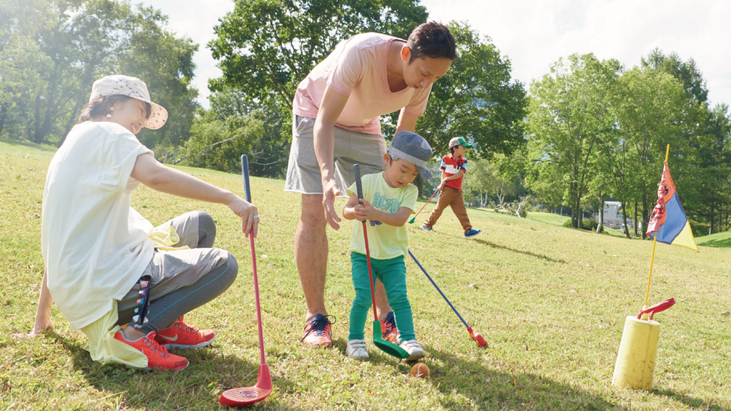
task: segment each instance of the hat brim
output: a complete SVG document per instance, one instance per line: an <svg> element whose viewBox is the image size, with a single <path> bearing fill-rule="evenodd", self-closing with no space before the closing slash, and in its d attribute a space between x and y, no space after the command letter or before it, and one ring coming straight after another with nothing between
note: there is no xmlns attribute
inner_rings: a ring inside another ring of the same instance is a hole
<svg viewBox="0 0 731 411"><path fill-rule="evenodd" d="M422 178L428 180L432 178L434 176L433 175L429 169L420 167L419 166L418 170Z"/></svg>
<svg viewBox="0 0 731 411"><path fill-rule="evenodd" d="M166 122L168 118L168 113L166 109L158 104L146 99L129 96L130 97L150 104L151 108L150 116L147 120L145 127L152 130L156 130L162 127Z"/></svg>

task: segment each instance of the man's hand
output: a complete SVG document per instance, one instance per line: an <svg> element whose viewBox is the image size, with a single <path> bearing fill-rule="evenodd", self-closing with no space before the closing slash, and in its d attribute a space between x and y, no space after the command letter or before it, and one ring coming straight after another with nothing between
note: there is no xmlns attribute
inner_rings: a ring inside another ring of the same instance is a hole
<svg viewBox="0 0 731 411"><path fill-rule="evenodd" d="M438 190L440 190L440 191L444 188L445 184L447 181L446 177L445 179L442 179L440 185L438 186Z"/></svg>
<svg viewBox="0 0 731 411"><path fill-rule="evenodd" d="M323 207L326 221L333 229L337 230L340 228L339 223L341 220L336 211L334 205L335 198L340 195L340 191L338 187L337 182L333 179L323 179Z"/></svg>

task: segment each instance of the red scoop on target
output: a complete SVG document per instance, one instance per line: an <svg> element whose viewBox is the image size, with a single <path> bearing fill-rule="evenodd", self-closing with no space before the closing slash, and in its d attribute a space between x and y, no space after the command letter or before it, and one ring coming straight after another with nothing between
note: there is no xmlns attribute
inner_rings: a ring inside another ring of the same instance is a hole
<svg viewBox="0 0 731 411"><path fill-rule="evenodd" d="M652 320L655 313L661 312L673 306L675 302L674 298L670 298L652 306L642 309L637 316L637 319L641 319L642 314L650 313L649 319Z"/></svg>

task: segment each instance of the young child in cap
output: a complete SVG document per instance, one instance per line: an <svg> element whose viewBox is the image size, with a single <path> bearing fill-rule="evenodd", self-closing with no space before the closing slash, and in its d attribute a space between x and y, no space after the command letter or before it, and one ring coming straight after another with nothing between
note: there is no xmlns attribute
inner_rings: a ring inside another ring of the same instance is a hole
<svg viewBox="0 0 731 411"><path fill-rule="evenodd" d="M461 137L456 137L451 139L449 144L450 154L443 157L441 165L442 175L442 181L438 188L441 191L438 200L437 205L421 228L428 231L433 231L433 227L440 217L443 211L447 206L451 206L452 210L457 217L463 228L465 237L470 239L482 231L473 229L468 217L463 197L462 184L463 177L467 170L467 160L464 156L467 148L473 147Z"/></svg>
<svg viewBox="0 0 731 411"><path fill-rule="evenodd" d="M400 334L398 344L411 355L406 360L415 360L425 356L425 352L415 338L411 307L407 296L405 258L408 246L408 235L405 224L415 210L418 188L410 183L420 174L425 179L432 178L431 172L425 167L432 154L431 147L422 137L412 132L398 131L383 159L387 167L384 172L362 176L363 197L359 202L355 183L346 190L350 197L342 215L349 220L367 221L367 226L373 278L379 278L385 287L388 301L394 312L397 327ZM364 338L364 328L371 303L370 283L362 224L353 224L351 245L352 279L356 294L351 308L349 332L346 355L351 358L363 361L369 358Z"/></svg>

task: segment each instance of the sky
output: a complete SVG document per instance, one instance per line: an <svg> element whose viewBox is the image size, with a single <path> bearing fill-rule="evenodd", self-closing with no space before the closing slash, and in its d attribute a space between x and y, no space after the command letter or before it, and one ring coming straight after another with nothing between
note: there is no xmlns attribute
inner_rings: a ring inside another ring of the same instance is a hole
<svg viewBox="0 0 731 411"><path fill-rule="evenodd" d="M709 92L708 97L711 106L722 103L731 105L731 65L726 54L731 48L731 25L727 22L731 13L731 2L724 0L695 0L691 1L669 0L598 0L592 1L560 0L421 0L429 13L429 19L447 23L454 20L467 23L484 36L488 36L501 53L511 61L513 78L525 84L527 91L532 80L538 80L549 72L551 64L574 53L593 53L600 59L616 58L628 69L640 64L642 58L658 47L665 55L676 52L684 62L692 58L702 74ZM169 16L169 29L178 35L191 38L200 48L193 58L197 66L193 83L199 90L199 103L208 108L208 79L220 77L221 72L206 45L215 36L213 28L221 17L234 10L233 0L143 0L144 4L153 6Z"/></svg>

